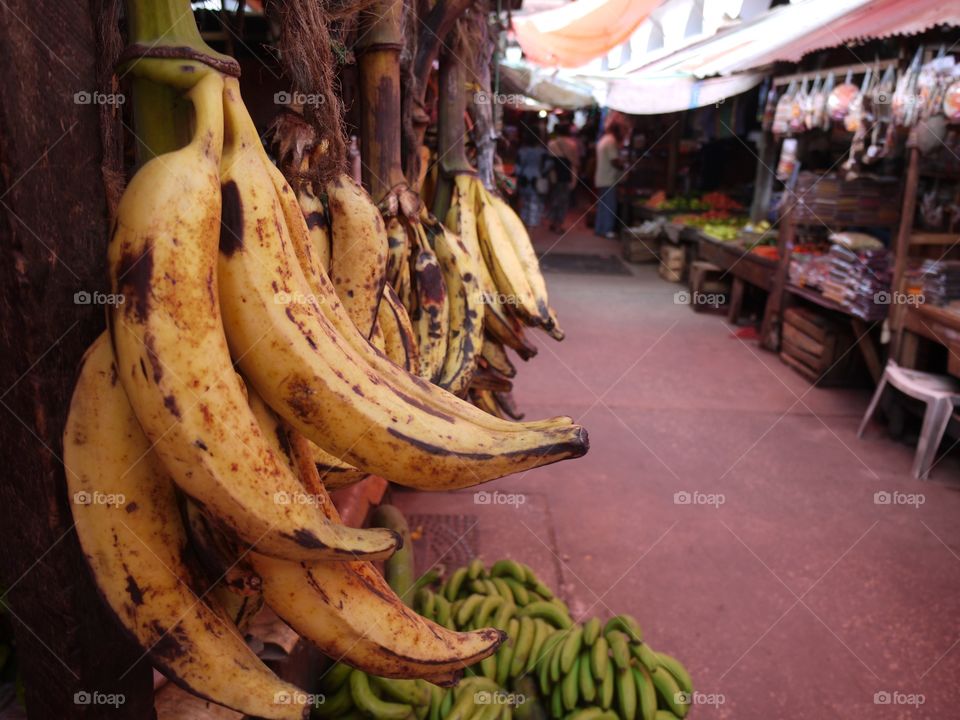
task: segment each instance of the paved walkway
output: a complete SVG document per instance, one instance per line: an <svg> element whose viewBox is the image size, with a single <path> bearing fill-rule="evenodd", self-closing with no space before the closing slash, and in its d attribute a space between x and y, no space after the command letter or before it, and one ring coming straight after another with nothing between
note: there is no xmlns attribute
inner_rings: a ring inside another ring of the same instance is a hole
<svg viewBox="0 0 960 720"><path fill-rule="evenodd" d="M528 562L559 590L575 614L607 616L624 610L638 616L652 645L677 655L690 667L698 690L723 697L724 704L697 708L694 718L959 718L960 702L960 447L935 467L931 483L909 479L913 448L890 440L878 423L861 442L854 433L869 396L864 391L816 390L772 355L735 336L722 316L697 314L672 300L679 287L661 280L652 266L632 266L632 276L550 274L547 280L568 339L560 344L539 336L540 356L520 367L515 398L531 418L569 413L589 428L593 448L585 458L493 482L484 489L522 497L522 505L477 504L471 492L436 495L396 492L395 499L407 512L466 515L477 523L480 553L489 562L506 555ZM554 250L616 253L616 245L575 231L560 240ZM899 493L895 498L923 504L876 504L877 493ZM544 250L558 239L543 233L536 242ZM875 704L876 698L894 697L891 705Z"/></svg>

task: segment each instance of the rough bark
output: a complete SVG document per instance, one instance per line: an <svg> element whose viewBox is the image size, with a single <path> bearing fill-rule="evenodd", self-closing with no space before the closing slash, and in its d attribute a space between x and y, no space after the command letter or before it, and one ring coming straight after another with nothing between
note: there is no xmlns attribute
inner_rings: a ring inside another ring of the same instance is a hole
<svg viewBox="0 0 960 720"><path fill-rule="evenodd" d="M100 7L95 1L7 0L0 7L0 131L0 317L4 349L0 356L0 412L5 415L3 443L0 447L0 525L4 533L0 575L16 625L17 648L27 691L26 700L30 718L68 720L79 718L152 718L152 673L140 650L124 636L96 593L75 535L63 476L61 435L78 362L86 347L104 327L103 307L74 303L74 293L106 290L105 258L108 229L108 206L100 172L116 161L109 154L105 165L99 124L100 105L76 103L74 94L98 89L95 26L90 10ZM75 693L120 693L125 702L117 708L75 703Z"/></svg>

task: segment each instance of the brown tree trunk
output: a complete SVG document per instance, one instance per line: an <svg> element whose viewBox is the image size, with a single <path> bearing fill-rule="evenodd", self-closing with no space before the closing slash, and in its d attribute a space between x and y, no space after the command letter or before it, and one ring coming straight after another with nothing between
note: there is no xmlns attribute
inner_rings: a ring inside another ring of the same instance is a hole
<svg viewBox="0 0 960 720"><path fill-rule="evenodd" d="M460 54L454 50L444 54L441 60L439 78L439 93L438 156L439 173L437 186L434 198L433 211L437 217L445 217L450 202L452 178L457 174L474 172L466 156L465 143L467 133L465 119L467 97L466 88L466 68Z"/></svg>
<svg viewBox="0 0 960 720"><path fill-rule="evenodd" d="M75 534L63 475L61 435L79 359L88 345L104 327L103 307L74 303L75 292L106 291L107 203L101 177L102 149L97 105L76 102L75 93L91 93L98 88L94 32L99 18L91 18L92 1L6 0L0 7L0 155L0 317L4 349L0 356L0 412L6 415L0 455L0 526L4 535L0 574L16 629L17 652L24 678L29 717L39 720L112 717L142 720L153 716L151 665L107 612L94 587ZM74 702L76 693L116 694L124 700L117 708Z"/></svg>
<svg viewBox="0 0 960 720"><path fill-rule="evenodd" d="M497 100L493 92L491 77L491 61L494 50L494 42L488 24L485 3L480 6L476 20L480 34L480 48L476 55L473 71L474 79L481 90L472 94L472 101L468 103L471 108L474 122L474 136L477 147L477 172L482 183L488 190L495 191L495 175L494 170L497 134L495 124L495 112Z"/></svg>

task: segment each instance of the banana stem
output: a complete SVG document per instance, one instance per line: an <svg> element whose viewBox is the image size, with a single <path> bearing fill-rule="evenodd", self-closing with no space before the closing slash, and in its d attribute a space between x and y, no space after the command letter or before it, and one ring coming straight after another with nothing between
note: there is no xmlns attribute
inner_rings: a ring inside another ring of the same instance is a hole
<svg viewBox="0 0 960 720"><path fill-rule="evenodd" d="M200 35L189 0L126 0L125 6L129 33L127 48L120 59L134 78L132 83L138 167L155 156L180 148L186 141L189 133L189 104L182 100L180 90L191 87L213 68L231 75L240 73L236 61L215 51L207 45Z"/></svg>
<svg viewBox="0 0 960 720"><path fill-rule="evenodd" d="M458 174L474 172L466 156L465 148L466 126L464 115L466 110L466 67L457 52L446 52L441 59L439 78L439 94L440 98L438 124L438 162L440 169L434 200L434 213L439 217L444 217L449 207L452 177Z"/></svg>
<svg viewBox="0 0 960 720"><path fill-rule="evenodd" d="M361 93L361 154L363 161L362 176L373 200L379 203L391 190L406 182L402 167L401 132L400 56L402 45L402 19L403 3L396 0L380 0L367 11L365 25L358 46Z"/></svg>

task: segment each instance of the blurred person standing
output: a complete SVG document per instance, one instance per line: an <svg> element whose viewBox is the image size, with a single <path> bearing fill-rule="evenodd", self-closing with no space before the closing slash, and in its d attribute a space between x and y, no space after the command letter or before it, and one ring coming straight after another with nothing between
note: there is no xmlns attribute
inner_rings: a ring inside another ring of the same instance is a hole
<svg viewBox="0 0 960 720"><path fill-rule="evenodd" d="M624 165L619 155L625 135L625 129L621 122L612 121L608 123L604 133L596 147L596 166L594 180L598 201L594 229L596 235L611 238L616 237L617 209L617 183Z"/></svg>
<svg viewBox="0 0 960 720"><path fill-rule="evenodd" d="M556 127L555 135L547 145L552 161L551 180L547 206L547 213L550 230L557 233L564 232L563 223L569 210L571 194L576 185L579 169L579 148L576 142L570 135L570 123L562 121Z"/></svg>
<svg viewBox="0 0 960 720"><path fill-rule="evenodd" d="M517 153L515 174L516 172L520 207L519 214L525 226L532 229L539 226L543 212L544 198L549 187L549 183L545 174L546 166L549 155L540 136L539 128L522 125L520 144Z"/></svg>

